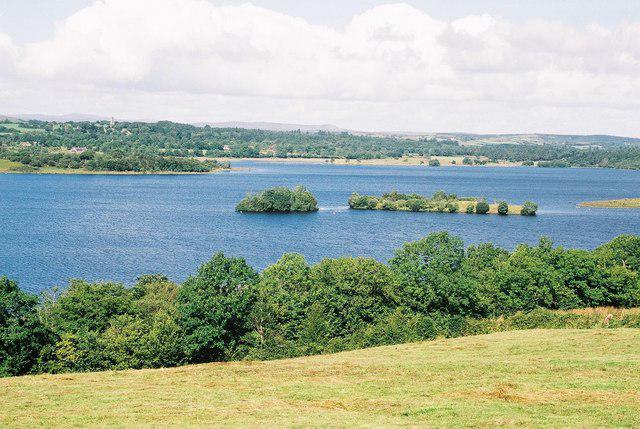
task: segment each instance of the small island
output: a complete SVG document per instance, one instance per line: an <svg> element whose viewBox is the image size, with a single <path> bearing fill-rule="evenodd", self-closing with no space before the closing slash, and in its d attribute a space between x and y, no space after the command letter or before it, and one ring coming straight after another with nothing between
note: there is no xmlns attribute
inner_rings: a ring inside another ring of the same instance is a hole
<svg viewBox="0 0 640 429"><path fill-rule="evenodd" d="M314 212L318 211L317 200L310 191L303 186L297 186L292 190L285 187L277 187L265 190L256 194L249 194L238 203L236 207L236 211L241 212L258 212L273 213Z"/></svg>
<svg viewBox="0 0 640 429"><path fill-rule="evenodd" d="M424 212L433 212L452 213L513 215L535 216L538 208L537 203L527 202L521 205L512 205L504 201L490 204L486 200L473 197L459 197L454 194L448 194L443 191L437 191L431 198L416 194L402 194L394 191L380 196L359 195L358 193L353 193L348 201L350 209L365 210L378 210Z"/></svg>
<svg viewBox="0 0 640 429"><path fill-rule="evenodd" d="M598 201L583 202L578 204L578 206L583 207L611 208L640 208L640 198L627 198L623 199L606 200Z"/></svg>

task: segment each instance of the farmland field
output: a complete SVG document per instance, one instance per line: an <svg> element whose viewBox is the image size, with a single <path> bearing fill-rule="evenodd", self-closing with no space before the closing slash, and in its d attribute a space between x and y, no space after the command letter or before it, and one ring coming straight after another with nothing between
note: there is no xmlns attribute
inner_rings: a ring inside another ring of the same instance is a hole
<svg viewBox="0 0 640 429"><path fill-rule="evenodd" d="M336 354L275 361L202 364L169 369L31 376L0 379L0 427L64 427L94 425L113 426L228 427L269 425L291 427L373 427L388 426L485 427L508 426L569 427L638 427L640 423L640 329L610 329L517 331L376 348Z"/></svg>

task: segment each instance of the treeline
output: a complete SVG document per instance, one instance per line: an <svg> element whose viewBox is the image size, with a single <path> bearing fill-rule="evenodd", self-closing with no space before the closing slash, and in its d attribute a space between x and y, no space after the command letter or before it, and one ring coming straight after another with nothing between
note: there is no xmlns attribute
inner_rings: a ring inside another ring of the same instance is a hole
<svg viewBox="0 0 640 429"><path fill-rule="evenodd" d="M236 206L236 211L243 212L273 212L277 213L294 212L313 212L318 211L317 200L309 190L303 186L298 185L292 190L285 187L277 187L265 190L256 194L249 194L242 199Z"/></svg>
<svg viewBox="0 0 640 429"><path fill-rule="evenodd" d="M225 163L214 160L206 160L202 161L192 158L181 158L145 152L139 152L125 153L121 151L115 151L105 154L88 150L81 153L55 152L41 148L23 148L15 150L0 147L0 158L22 163L25 167L21 171L35 171L43 167L51 167L65 169L81 169L93 171L142 172L208 172L223 168L229 168L229 163Z"/></svg>
<svg viewBox="0 0 640 429"><path fill-rule="evenodd" d="M175 157L230 157L335 158L358 159L393 158L409 156L464 156L463 164L483 164L489 161L503 160L523 163L527 165L556 166L601 167L640 169L640 146L608 146L608 141L603 136L602 147L594 145L577 147L570 144L512 144L462 145L454 139L431 138L413 139L356 135L348 133L304 133L297 131L286 132L229 128L199 127L165 121L154 123L130 122L119 122L112 125L108 122L77 122L59 123L36 121L20 122L20 131L5 126L0 132L0 146L14 147L24 140L45 148L85 147L94 151L107 154L118 151L128 154L144 150L156 155Z"/></svg>
<svg viewBox="0 0 640 429"><path fill-rule="evenodd" d="M387 265L369 258L347 257L323 260L310 266L300 254L285 254L278 262L259 273L241 259L217 253L180 286L161 275L143 275L131 289L117 283L91 283L76 279L62 292L53 291L41 298L21 291L16 283L4 277L0 279L0 375L13 375L31 373L162 367L193 363L247 359L269 359L321 353L446 336L455 336L501 329L588 324L594 320L547 311L601 306L632 307L640 305L640 236L621 236L594 250L563 249L542 238L537 246L519 245L512 253L488 243L464 247L462 240L443 231L400 247ZM616 321L620 326L640 326L640 317Z"/></svg>

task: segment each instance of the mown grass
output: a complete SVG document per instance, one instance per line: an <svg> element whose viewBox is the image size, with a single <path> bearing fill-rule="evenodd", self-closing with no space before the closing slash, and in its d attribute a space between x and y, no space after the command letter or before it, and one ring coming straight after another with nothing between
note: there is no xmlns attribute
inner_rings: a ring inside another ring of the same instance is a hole
<svg viewBox="0 0 640 429"><path fill-rule="evenodd" d="M21 132L22 133L36 132L37 133L43 132L46 130L39 128L28 128L24 127L19 123L0 123L0 125L6 128Z"/></svg>
<svg viewBox="0 0 640 429"><path fill-rule="evenodd" d="M171 427L199 426L290 427L390 427L484 427L507 426L566 427L640 427L640 329L568 330L515 331L386 347L279 361L204 364L170 369L32 376L0 379L0 427L140 426Z"/></svg>
<svg viewBox="0 0 640 429"><path fill-rule="evenodd" d="M640 208L640 198L627 198L625 199L607 200L599 201L583 202L578 204L578 206L585 207L591 207L614 208Z"/></svg>
<svg viewBox="0 0 640 429"><path fill-rule="evenodd" d="M4 159L0 159L0 172L10 172L23 166L24 165L18 162L15 162Z"/></svg>

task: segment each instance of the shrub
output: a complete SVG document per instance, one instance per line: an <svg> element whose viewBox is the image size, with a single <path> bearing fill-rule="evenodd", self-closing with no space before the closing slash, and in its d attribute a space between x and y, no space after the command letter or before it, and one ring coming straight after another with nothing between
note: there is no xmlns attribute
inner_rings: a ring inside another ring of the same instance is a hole
<svg viewBox="0 0 640 429"><path fill-rule="evenodd" d="M509 210L509 207L507 202L506 201L502 201L498 203L498 208L497 210L499 215L507 215Z"/></svg>
<svg viewBox="0 0 640 429"><path fill-rule="evenodd" d="M357 193L353 193L350 197L348 201L349 207L353 209L363 209L372 210L376 208L378 202L378 198L372 196L360 195Z"/></svg>
<svg viewBox="0 0 640 429"><path fill-rule="evenodd" d="M528 216L535 216L538 208L538 204L528 201L522 205L521 211L521 215Z"/></svg>
<svg viewBox="0 0 640 429"><path fill-rule="evenodd" d="M468 214L473 214L475 211L475 206L473 202L469 202L466 207L465 212Z"/></svg>
<svg viewBox="0 0 640 429"><path fill-rule="evenodd" d="M486 200L485 201L484 199L477 202L475 208L475 213L480 214L485 214L489 212L490 208L490 207Z"/></svg>
<svg viewBox="0 0 640 429"><path fill-rule="evenodd" d="M441 165L439 160L437 159L431 159L430 161L429 159L429 164L427 164L431 167L437 167Z"/></svg>

